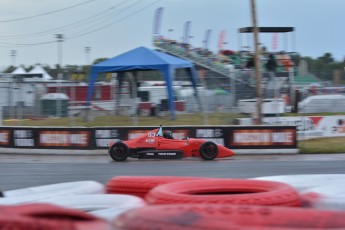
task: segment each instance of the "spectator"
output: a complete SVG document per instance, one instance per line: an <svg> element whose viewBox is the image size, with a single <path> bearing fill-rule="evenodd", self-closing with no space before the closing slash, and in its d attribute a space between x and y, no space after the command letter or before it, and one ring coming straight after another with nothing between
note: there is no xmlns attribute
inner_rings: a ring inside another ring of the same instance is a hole
<svg viewBox="0 0 345 230"><path fill-rule="evenodd" d="M273 97L276 98L278 97L278 92L280 88L277 84L277 80L275 74L277 66L277 64L275 58L273 54L269 54L268 60L265 65L266 68L270 77L270 80L273 84L273 90L271 90L270 94L273 94Z"/></svg>
<svg viewBox="0 0 345 230"><path fill-rule="evenodd" d="M277 63L275 59L273 54L269 54L269 57L265 67L266 67L267 71L271 72L275 72L277 67Z"/></svg>
<svg viewBox="0 0 345 230"><path fill-rule="evenodd" d="M254 56L252 55L249 59L246 64L246 68L251 69L255 67Z"/></svg>

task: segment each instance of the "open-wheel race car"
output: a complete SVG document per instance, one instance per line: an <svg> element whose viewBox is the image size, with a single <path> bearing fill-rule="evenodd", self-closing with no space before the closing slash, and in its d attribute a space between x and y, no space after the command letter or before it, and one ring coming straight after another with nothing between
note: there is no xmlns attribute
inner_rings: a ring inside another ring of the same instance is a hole
<svg viewBox="0 0 345 230"><path fill-rule="evenodd" d="M108 151L111 158L115 161L125 161L128 157L142 159L179 159L187 157L200 157L205 160L212 160L216 158L221 158L233 156L234 152L222 145L217 144L213 142L202 139L189 138L189 137L181 139L174 139L171 131L167 130L163 131L162 125L160 128L155 129L130 140L124 141L110 142Z"/></svg>

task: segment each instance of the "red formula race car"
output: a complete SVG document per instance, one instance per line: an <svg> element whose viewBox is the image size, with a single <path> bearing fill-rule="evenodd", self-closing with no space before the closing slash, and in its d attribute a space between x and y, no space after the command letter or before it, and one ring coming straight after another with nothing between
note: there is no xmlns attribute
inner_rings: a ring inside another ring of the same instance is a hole
<svg viewBox="0 0 345 230"><path fill-rule="evenodd" d="M207 140L191 138L175 139L174 140L172 131L167 130L163 132L163 128L160 127L137 137L136 138L125 141L110 142L108 151L111 158L115 161L124 161L129 157L141 159L180 159L186 157L200 157L206 160L212 160L216 158L221 158L233 156L234 152L223 146Z"/></svg>

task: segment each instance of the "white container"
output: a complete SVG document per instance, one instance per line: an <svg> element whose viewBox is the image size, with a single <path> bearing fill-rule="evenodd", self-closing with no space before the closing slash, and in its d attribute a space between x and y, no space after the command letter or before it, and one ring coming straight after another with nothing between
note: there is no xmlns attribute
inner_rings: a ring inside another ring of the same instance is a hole
<svg viewBox="0 0 345 230"><path fill-rule="evenodd" d="M285 111L285 103L284 99L278 99L272 98L270 99L263 99L262 102L262 114L270 115L279 114L283 114ZM257 100L255 99L245 99L243 100L239 100L238 103L238 107L240 112L246 114L252 114L256 113L257 109Z"/></svg>

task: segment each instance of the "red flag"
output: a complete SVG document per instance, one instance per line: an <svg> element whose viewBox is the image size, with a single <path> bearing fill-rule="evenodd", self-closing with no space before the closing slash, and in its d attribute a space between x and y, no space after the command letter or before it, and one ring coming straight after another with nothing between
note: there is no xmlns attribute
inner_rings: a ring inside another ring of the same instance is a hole
<svg viewBox="0 0 345 230"><path fill-rule="evenodd" d="M225 38L225 30L222 30L220 33L218 41L218 45L217 46L218 50L222 49Z"/></svg>
<svg viewBox="0 0 345 230"><path fill-rule="evenodd" d="M278 46L278 33L274 33L272 37L272 50L275 51L277 50Z"/></svg>

